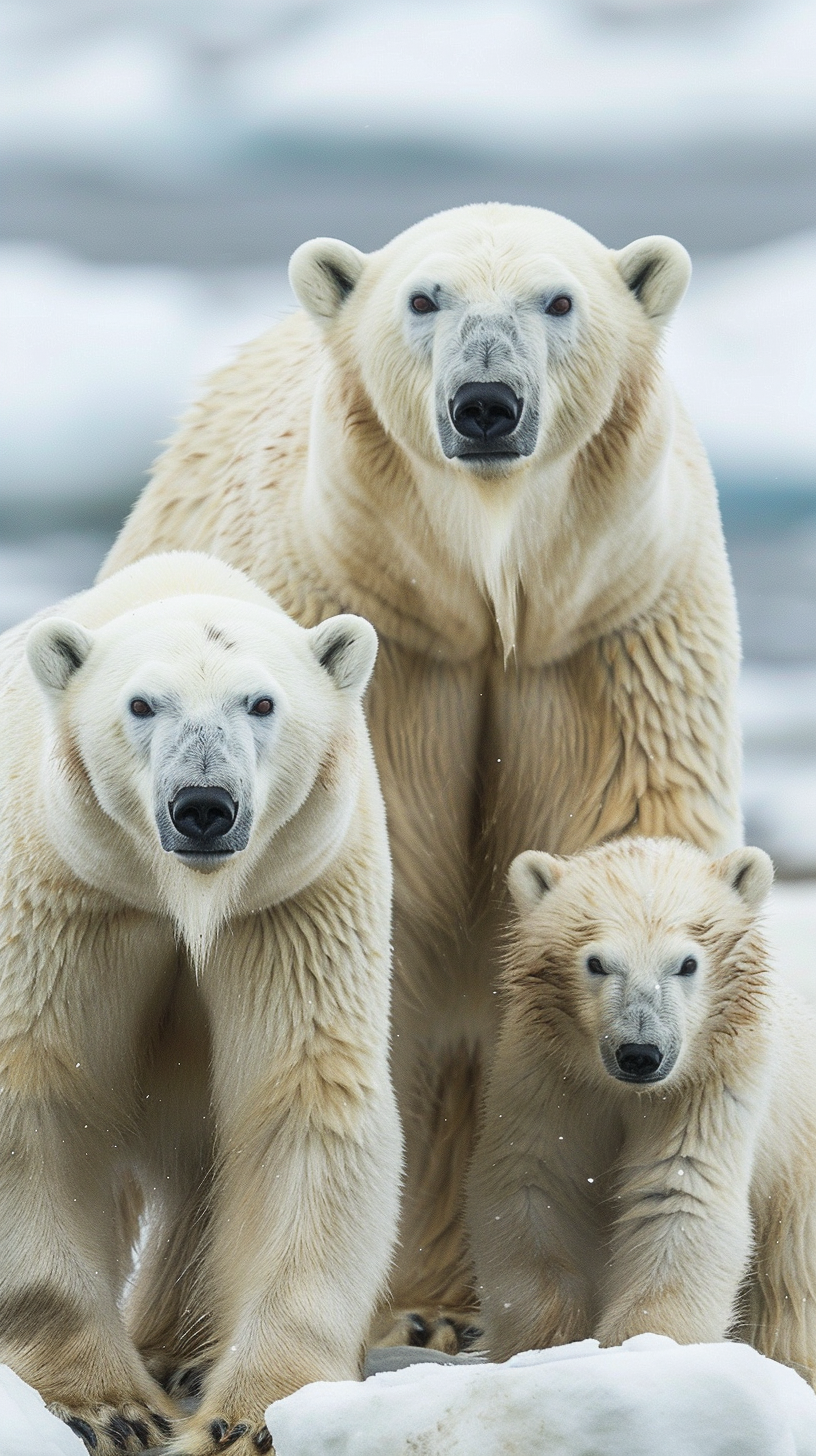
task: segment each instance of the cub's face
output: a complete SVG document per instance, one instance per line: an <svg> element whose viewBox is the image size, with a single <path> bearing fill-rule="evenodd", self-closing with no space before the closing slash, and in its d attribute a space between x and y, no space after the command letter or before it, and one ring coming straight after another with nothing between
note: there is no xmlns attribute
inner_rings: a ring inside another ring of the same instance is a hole
<svg viewBox="0 0 816 1456"><path fill-rule="evenodd" d="M358 617L335 617L309 633L276 610L228 599L199 596L176 598L139 608L92 633L77 623L56 617L35 626L27 644L29 664L49 703L59 752L75 753L99 808L149 856L170 856L188 871L213 872L246 855L256 858L305 803L332 749L342 737L351 705L358 704L374 662L377 638L369 624ZM64 803L50 830L68 855L72 837L71 808Z"/></svg>
<svg viewBox="0 0 816 1456"><path fill-rule="evenodd" d="M584 1064L604 1077L639 1090L664 1083L690 1069L716 1029L738 1029L753 995L762 965L740 963L739 944L755 929L756 913L772 882L771 862L761 849L743 849L714 862L693 847L671 840L637 840L620 842L565 861L533 851L518 857L511 868L510 885L519 913L517 953L510 979L512 996L551 1037L557 1037L567 1058L581 1046Z"/></svg>
<svg viewBox="0 0 816 1456"><path fill-rule="evenodd" d="M451 463L469 475L489 479L518 473L530 461L545 463L588 440L607 416L623 372L643 351L648 355L688 284L689 264L685 250L668 238L648 238L614 254L568 220L539 209L493 205L458 209L429 218L369 257L335 240L317 239L294 254L289 275L301 303L326 329L330 346L353 362L382 425L412 456L431 464Z"/></svg>

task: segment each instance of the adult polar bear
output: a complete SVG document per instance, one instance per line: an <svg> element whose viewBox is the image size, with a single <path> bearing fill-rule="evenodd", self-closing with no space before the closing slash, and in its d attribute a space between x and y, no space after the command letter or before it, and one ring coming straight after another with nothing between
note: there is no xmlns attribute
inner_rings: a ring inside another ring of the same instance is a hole
<svg viewBox="0 0 816 1456"><path fill-rule="evenodd" d="M0 643L0 791L0 1359L37 1388L98 1456L160 1446L174 1408L152 1376L174 1383L189 1361L210 1361L200 1408L176 1431L172 1452L204 1456L229 1446L235 1456L256 1456L272 1446L262 1418L269 1401L315 1379L354 1378L387 1273L397 1226L402 1143L388 1068L391 883L384 808L360 702L377 649L371 624L347 615L304 631L241 574L207 556L176 553L145 560L63 604L66 613L9 632ZM125 1320L120 1311L121 1288L130 1268L134 1179L154 1217Z"/></svg>
<svg viewBox="0 0 816 1456"><path fill-rule="evenodd" d="M532 845L565 855L620 834L674 835L720 853L740 843L738 730L734 711L739 636L713 481L702 449L658 361L661 333L688 285L688 255L670 238L646 238L614 253L569 221L543 210L490 203L430 217L369 256L338 240L312 240L293 255L290 277L303 309L250 345L213 380L174 438L103 569L108 573L150 551L181 545L207 549L244 568L306 626L342 609L360 612L376 625L382 643L368 703L369 723L388 809L396 892L394 1070L407 1141L408 1172L395 1305L433 1313L471 1308L471 1278L461 1247L459 1210L482 1063L494 1036L496 947L506 914L504 878L514 854Z"/></svg>

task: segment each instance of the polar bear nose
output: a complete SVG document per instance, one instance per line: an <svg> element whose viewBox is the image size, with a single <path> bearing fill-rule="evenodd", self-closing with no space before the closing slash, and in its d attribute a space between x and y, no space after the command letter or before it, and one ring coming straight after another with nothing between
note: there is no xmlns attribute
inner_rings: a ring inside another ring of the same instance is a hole
<svg viewBox="0 0 816 1456"><path fill-rule="evenodd" d="M615 1054L618 1066L625 1076L634 1080L645 1080L657 1071L663 1059L661 1050L655 1044L631 1044L627 1043L618 1047Z"/></svg>
<svg viewBox="0 0 816 1456"><path fill-rule="evenodd" d="M498 382L468 382L459 387L449 405L451 419L458 433L471 439L490 440L509 435L518 424L522 411L523 403L508 385Z"/></svg>
<svg viewBox="0 0 816 1456"><path fill-rule="evenodd" d="M226 790L219 787L190 787L180 790L168 806L171 820L177 831L189 839L204 843L226 834L232 827L237 816L238 806Z"/></svg>

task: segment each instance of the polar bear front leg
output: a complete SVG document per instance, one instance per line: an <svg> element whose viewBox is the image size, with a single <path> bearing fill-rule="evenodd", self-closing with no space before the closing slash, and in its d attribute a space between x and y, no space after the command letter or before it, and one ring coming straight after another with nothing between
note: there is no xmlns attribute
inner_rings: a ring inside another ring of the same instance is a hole
<svg viewBox="0 0 816 1456"><path fill-rule="evenodd" d="M617 1211L611 1238L608 1273L601 1299L601 1315L594 1334L604 1346L614 1346L635 1335L648 1332L666 1335L682 1344L723 1340L733 1320L737 1296L751 1256L753 1239L749 1202L751 1167L750 1145L738 1118L723 1115L723 1109L689 1108L682 1131L655 1129L628 1142L617 1195L612 1199Z"/></svg>
<svg viewBox="0 0 816 1456"><path fill-rule="evenodd" d="M216 1312L215 1362L206 1378L201 1408L185 1425L171 1449L178 1456L207 1456L228 1446L241 1454L272 1449L263 1418L268 1403L314 1380L359 1378L365 1334L388 1267L394 1220L389 1177L373 1135L379 1125L388 1142L394 1107L373 1101L357 1138L351 1140L336 1131L304 1127L297 1105L265 1135L247 1124L232 1129L215 1190L212 1240L202 1283L213 1292ZM257 1109L269 1104L269 1087L257 1086Z"/></svg>
<svg viewBox="0 0 816 1456"><path fill-rule="evenodd" d="M120 1451L136 1452L158 1445L169 1436L174 1408L161 1388L151 1379L127 1333L117 1306L117 1296L128 1270L122 1263L121 1215L114 1189L112 1158L118 1137L74 1114L48 1105L45 1099L11 1096L6 1092L0 1114L0 1250L0 1360L37 1389L50 1406L98 1456L115 1456Z"/></svg>
<svg viewBox="0 0 816 1456"><path fill-rule="evenodd" d="M401 1137L387 1063L387 949L374 944L362 967L348 963L359 947L351 937L327 947L316 966L315 921L309 916L303 962L289 973L284 957L294 949L256 916L249 946L237 927L223 961L202 973L202 990L209 1007L213 1041L213 1104L218 1132L209 1242L201 1282L211 1302L214 1330L212 1357L200 1407L182 1428L170 1450L177 1456L208 1456L227 1447L238 1456L251 1456L272 1446L263 1419L268 1404L313 1380L359 1378L366 1332L385 1284L396 1234L401 1163Z"/></svg>

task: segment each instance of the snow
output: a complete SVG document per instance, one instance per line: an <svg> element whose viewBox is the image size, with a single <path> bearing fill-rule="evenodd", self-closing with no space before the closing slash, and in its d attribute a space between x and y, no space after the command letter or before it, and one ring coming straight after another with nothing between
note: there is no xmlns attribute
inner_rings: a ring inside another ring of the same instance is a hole
<svg viewBox="0 0 816 1456"><path fill-rule="evenodd" d="M735 1344L678 1346L663 1336L641 1335L612 1350L601 1350L595 1341L520 1355L503 1365L445 1366L423 1363L395 1373L378 1374L365 1382L317 1383L272 1405L265 1416L278 1456L403 1456L408 1451L427 1456L494 1456L545 1451L551 1456L677 1456L816 1456L816 1395L796 1373L761 1356L747 1346Z"/></svg>
<svg viewBox="0 0 816 1456"><path fill-rule="evenodd" d="M691 289L672 326L667 347L667 365L719 471L730 479L802 481L816 488L816 255L816 232L696 266Z"/></svg>
<svg viewBox="0 0 816 1456"><path fill-rule="evenodd" d="M619 1349L601 1350L595 1340L518 1355L503 1365L424 1361L359 1382L323 1382L310 1385L269 1407L266 1418L278 1456L458 1456L545 1452L554 1456L655 1456L816 1456L816 1395L796 1373L739 1344L679 1346L665 1337L647 1334L630 1339ZM47 1409L40 1395L6 1366L0 1365L0 1423L3 1456L86 1456L84 1443Z"/></svg>
<svg viewBox="0 0 816 1456"><path fill-rule="evenodd" d="M777 882L771 893L765 915L766 931L776 963L784 979L816 1010L816 883L812 881Z"/></svg>
<svg viewBox="0 0 816 1456"><path fill-rule="evenodd" d="M5 0L0 157L160 176L195 168L218 168L251 155L262 137L300 133L336 141L339 135L389 137L551 154L694 143L702 139L809 138L816 124L812 53L816 36L816 16L811 0L672 0L448 0L444 5L422 0L322 0L280 0L276 3L172 3L87 4Z"/></svg>
<svg viewBox="0 0 816 1456"><path fill-rule="evenodd" d="M8 1366L0 1365L0 1424L2 1456L87 1456L86 1446L67 1426L47 1409L40 1395L17 1376Z"/></svg>
<svg viewBox="0 0 816 1456"><path fill-rule="evenodd" d="M745 743L743 795L747 839L765 846L783 872L816 875L816 667L809 665L796 667L746 663L743 668L740 683L740 711ZM816 966L816 927L814 923L813 959Z"/></svg>
<svg viewBox="0 0 816 1456"><path fill-rule="evenodd" d="M112 541L112 535L99 531L54 531L23 540L0 540L0 633L49 606L90 585Z"/></svg>
<svg viewBox="0 0 816 1456"><path fill-rule="evenodd" d="M292 302L283 272L209 277L156 268L103 268L84 264L45 248L7 245L0 248L0 376L3 380L0 419L0 502L60 498L105 499L127 491L133 499L161 440L211 369L226 361L241 343L271 324Z"/></svg>
<svg viewBox="0 0 816 1456"><path fill-rule="evenodd" d="M718 138L808 134L816 121L812 51L816 36L816 15L810 0L776 0L775 4L746 4L675 11L673 24L615 25L592 5L526 0L449 0L444 5L415 0L397 5L357 4L339 9L287 47L273 46L236 66L230 79L247 119L261 127L418 137L500 148L562 154L683 143L714 135Z"/></svg>

